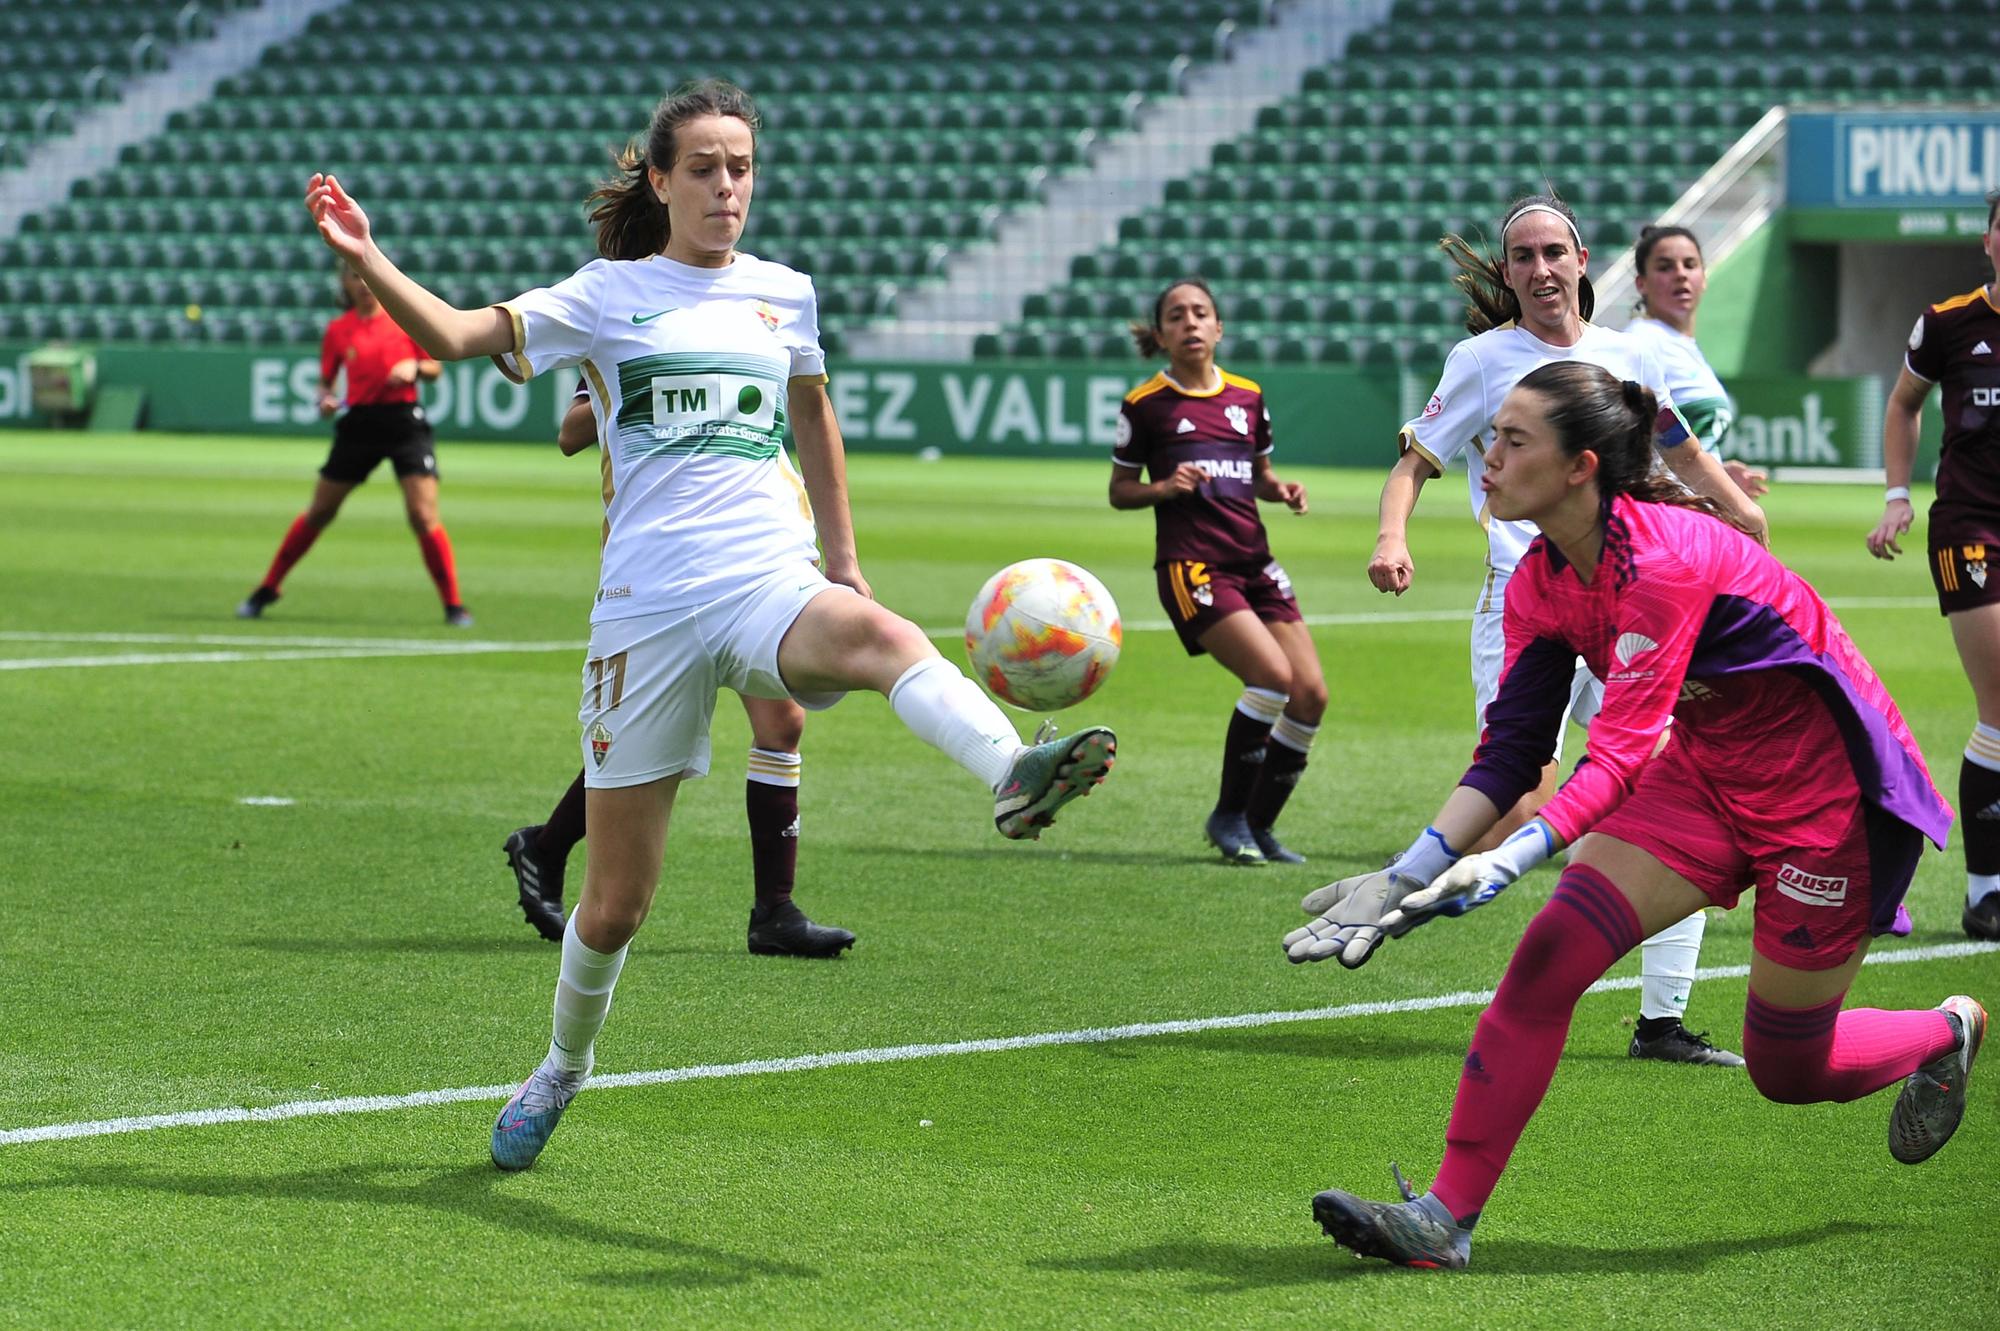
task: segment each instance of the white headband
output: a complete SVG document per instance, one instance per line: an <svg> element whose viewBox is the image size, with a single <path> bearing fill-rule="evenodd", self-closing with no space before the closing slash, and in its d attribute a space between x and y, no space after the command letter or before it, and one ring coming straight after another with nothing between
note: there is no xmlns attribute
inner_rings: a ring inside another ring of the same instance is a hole
<svg viewBox="0 0 2000 1331"><path fill-rule="evenodd" d="M1571 232L1577 248L1580 252L1583 248L1580 235L1575 223L1568 217L1550 205L1538 203L1531 203L1522 207L1508 218L1503 228L1503 247L1505 243L1505 235L1515 221L1530 213L1543 212L1555 216L1565 224Z"/></svg>

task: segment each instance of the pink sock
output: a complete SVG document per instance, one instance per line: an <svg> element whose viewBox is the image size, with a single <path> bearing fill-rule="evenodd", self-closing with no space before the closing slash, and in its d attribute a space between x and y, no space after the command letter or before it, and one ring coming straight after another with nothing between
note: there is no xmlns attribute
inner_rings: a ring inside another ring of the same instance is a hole
<svg viewBox="0 0 2000 1331"><path fill-rule="evenodd" d="M1641 940L1640 923L1629 902L1607 878L1589 867L1572 866L1564 870L1552 898L1531 923L1515 951L1493 1001L1479 1020L1463 1069L1446 1138L1446 1151L1430 1191L1464 1224L1478 1218L1520 1136L1544 1095L1556 1069L1575 1005L1586 989Z"/></svg>
<svg viewBox="0 0 2000 1331"><path fill-rule="evenodd" d="M1808 1009L1780 1008L1750 992L1746 1006L1744 1052L1750 1077L1763 1096L1779 1103L1850 1102L1899 1081L1924 1064L1954 1049L1958 1041L1944 1012L1933 1010L1840 1010L1842 998Z"/></svg>

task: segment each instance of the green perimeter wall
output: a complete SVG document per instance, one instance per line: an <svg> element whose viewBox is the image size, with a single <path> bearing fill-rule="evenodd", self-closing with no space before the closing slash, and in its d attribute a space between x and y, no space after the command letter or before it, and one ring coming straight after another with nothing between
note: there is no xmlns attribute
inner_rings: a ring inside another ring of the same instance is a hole
<svg viewBox="0 0 2000 1331"><path fill-rule="evenodd" d="M1032 457L1108 457L1122 395L1147 372L1132 363L847 363L836 363L829 386L846 440L857 451L972 453ZM314 348L106 346L96 349L98 390L142 390L145 428L179 432L326 435L329 426L317 416L318 358ZM1243 365L1233 367L1261 381L1271 405L1281 459L1290 463L1383 468L1393 461L1400 424L1420 410L1435 385L1432 376ZM1815 380L1778 376L1731 382L1740 409L1726 453L1767 465L1864 466L1877 454L1881 388L1873 379ZM555 373L515 386L487 361L447 365L443 379L425 388L425 402L441 437L551 442L577 382L572 372ZM33 410L26 344L0 345L0 427L45 424Z"/></svg>
<svg viewBox="0 0 2000 1331"><path fill-rule="evenodd" d="M1700 311L1698 333L1703 352L1723 380L1770 375L1797 375L1829 343L1837 326L1838 250L1830 244L1795 244L1782 218L1763 226L1714 267Z"/></svg>

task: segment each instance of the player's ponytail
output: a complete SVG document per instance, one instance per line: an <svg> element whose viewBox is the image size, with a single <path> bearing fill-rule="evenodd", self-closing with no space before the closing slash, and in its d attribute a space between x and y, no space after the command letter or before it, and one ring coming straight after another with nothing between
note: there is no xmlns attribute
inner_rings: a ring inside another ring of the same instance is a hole
<svg viewBox="0 0 2000 1331"><path fill-rule="evenodd" d="M1522 313L1518 297L1506 281L1504 261L1489 249L1483 254L1476 252L1468 241L1456 234L1448 234L1439 240L1439 248L1458 270L1451 279L1468 300L1464 323L1469 334L1476 335L1520 319ZM1504 255L1507 231L1522 214L1537 211L1552 212L1567 223L1578 248L1582 250L1579 225L1573 209L1553 193L1526 195L1511 204L1500 228L1501 248ZM1594 290L1586 274L1579 273L1577 302L1580 317L1588 321L1594 312Z"/></svg>
<svg viewBox="0 0 2000 1331"><path fill-rule="evenodd" d="M1660 464L1654 442L1659 410L1657 396L1642 384L1618 378L1599 366L1579 361L1560 361L1541 366L1519 380L1518 389L1535 393L1542 401L1545 417L1563 453L1572 459L1588 449L1598 457L1597 485L1605 502L1619 494L1638 500L1694 509L1748 531L1710 499L1690 491Z"/></svg>
<svg viewBox="0 0 2000 1331"><path fill-rule="evenodd" d="M762 118L748 94L731 82L712 79L682 84L660 100L653 113L643 146L635 139L614 155L614 172L587 197L588 219L595 228L598 253L609 259L638 260L662 253L671 235L668 208L653 190L647 168L670 171L677 157L676 134L681 125L705 116L735 117L744 121L756 137Z"/></svg>
<svg viewBox="0 0 2000 1331"><path fill-rule="evenodd" d="M1127 326L1140 356L1147 359L1155 359L1166 353L1166 346L1161 336L1163 311L1167 301L1174 291L1183 286L1190 286L1202 291L1219 321L1221 315L1212 290L1204 278L1197 276L1185 276L1172 281L1159 292L1155 299L1150 323L1130 319Z"/></svg>

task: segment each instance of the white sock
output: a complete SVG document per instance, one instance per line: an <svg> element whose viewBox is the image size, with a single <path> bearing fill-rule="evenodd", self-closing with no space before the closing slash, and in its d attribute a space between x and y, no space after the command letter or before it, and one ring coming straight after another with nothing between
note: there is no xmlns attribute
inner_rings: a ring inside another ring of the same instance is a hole
<svg viewBox="0 0 2000 1331"><path fill-rule="evenodd" d="M1977 906L1987 895L2000 892L2000 875L1981 875L1967 874L1967 905Z"/></svg>
<svg viewBox="0 0 2000 1331"><path fill-rule="evenodd" d="M563 937L561 967L555 996L553 1037L545 1065L556 1072L587 1074L592 1066L594 1041L606 1018L616 983L630 944L608 954L594 950L580 940L575 922L577 912L572 912Z"/></svg>
<svg viewBox="0 0 2000 1331"><path fill-rule="evenodd" d="M979 778L991 792L999 787L1015 757L1024 747L1010 721L982 689L942 656L928 658L908 668L889 690L888 698L894 710L911 731Z"/></svg>
<svg viewBox="0 0 2000 1331"><path fill-rule="evenodd" d="M1309 753L1319 729L1318 725L1309 725L1287 715L1281 715L1274 724L1271 736L1272 741L1282 744L1300 753Z"/></svg>
<svg viewBox="0 0 2000 1331"><path fill-rule="evenodd" d="M1253 686L1246 686L1236 705L1236 710L1251 719L1270 725L1277 721L1289 699L1289 695Z"/></svg>
<svg viewBox="0 0 2000 1331"><path fill-rule="evenodd" d="M1642 1019L1683 1018L1686 1012L1706 923L1706 911L1698 910L1686 918L1658 932L1642 944L1642 981L1640 1015Z"/></svg>
<svg viewBox="0 0 2000 1331"><path fill-rule="evenodd" d="M2000 730L1982 723L1976 723L1963 754L1967 760L1988 770L2000 772Z"/></svg>
<svg viewBox="0 0 2000 1331"><path fill-rule="evenodd" d="M749 749L746 776L748 781L780 787L799 788L802 769L801 754L767 750L753 746Z"/></svg>

